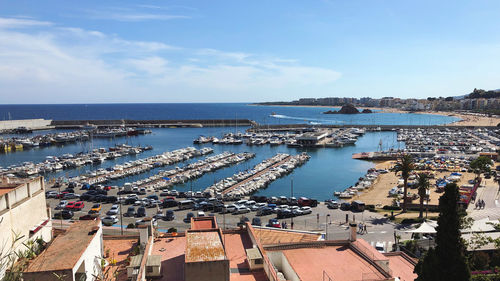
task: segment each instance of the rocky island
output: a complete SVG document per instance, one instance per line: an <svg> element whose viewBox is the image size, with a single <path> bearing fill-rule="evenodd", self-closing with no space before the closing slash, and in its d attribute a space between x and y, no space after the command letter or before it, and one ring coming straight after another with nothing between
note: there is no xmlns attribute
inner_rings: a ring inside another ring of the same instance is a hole
<svg viewBox="0 0 500 281"><path fill-rule="evenodd" d="M322 113L325 114L352 114L367 113L371 113L373 112L369 109L362 109L364 110L360 112L354 105L350 104L347 104L343 106L342 107L339 111L334 111L330 110Z"/></svg>

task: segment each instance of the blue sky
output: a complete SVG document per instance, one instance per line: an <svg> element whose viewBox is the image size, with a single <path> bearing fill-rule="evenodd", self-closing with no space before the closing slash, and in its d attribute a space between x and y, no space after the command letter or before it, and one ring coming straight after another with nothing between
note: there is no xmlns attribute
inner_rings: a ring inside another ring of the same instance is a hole
<svg viewBox="0 0 500 281"><path fill-rule="evenodd" d="M0 0L0 103L89 103L112 102L241 102L291 100L302 97L367 96L377 98L385 96L416 97L463 95L475 88L500 89L500 17L500 1L413 1L373 0L243 1L101 1L8 1Z"/></svg>

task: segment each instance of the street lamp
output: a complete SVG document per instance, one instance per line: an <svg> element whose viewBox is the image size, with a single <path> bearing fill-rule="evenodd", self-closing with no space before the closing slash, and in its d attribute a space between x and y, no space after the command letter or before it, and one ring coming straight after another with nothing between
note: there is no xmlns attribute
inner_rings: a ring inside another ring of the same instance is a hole
<svg viewBox="0 0 500 281"><path fill-rule="evenodd" d="M330 214L327 214L325 218L325 240L328 240L328 220L330 216Z"/></svg>

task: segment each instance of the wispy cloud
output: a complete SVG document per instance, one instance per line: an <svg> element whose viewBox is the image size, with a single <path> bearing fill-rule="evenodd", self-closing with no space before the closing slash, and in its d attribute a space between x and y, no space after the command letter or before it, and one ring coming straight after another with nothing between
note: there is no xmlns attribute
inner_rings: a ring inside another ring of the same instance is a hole
<svg viewBox="0 0 500 281"><path fill-rule="evenodd" d="M59 26L49 22L39 22L44 24L32 24L30 29L26 24L14 24L7 18L0 18L0 23L10 22L9 26L22 26L26 28L18 29L0 28L0 83L2 87L0 94L3 102L8 103L19 102L18 95L34 103L61 102L134 102L220 101L235 101L264 100L274 94L298 95L335 82L341 74L331 69L302 65L299 61L242 52L231 52L209 48L191 49L172 46L161 42L128 40L98 31L72 27Z"/></svg>
<svg viewBox="0 0 500 281"><path fill-rule="evenodd" d="M87 17L92 19L105 20L111 20L125 22L157 21L162 21L180 19L187 19L191 18L190 16L177 14L169 14L157 12L153 13L149 12L144 12L132 9L120 7L118 8L110 8L103 10L88 10L84 11ZM155 6L144 5L150 7L150 9ZM160 10L158 5L156 10Z"/></svg>
<svg viewBox="0 0 500 281"><path fill-rule="evenodd" d="M34 20L29 18L23 18L18 17L14 18L0 18L0 28L20 28L29 27L44 26L48 26L53 25L51 22Z"/></svg>

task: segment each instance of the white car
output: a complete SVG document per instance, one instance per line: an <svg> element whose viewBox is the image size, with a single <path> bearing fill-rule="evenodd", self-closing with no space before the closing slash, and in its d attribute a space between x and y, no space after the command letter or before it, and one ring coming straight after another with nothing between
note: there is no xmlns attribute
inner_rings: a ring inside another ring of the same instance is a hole
<svg viewBox="0 0 500 281"><path fill-rule="evenodd" d="M118 218L115 216L107 216L103 218L102 219L102 223L105 225L110 225L108 226L115 224L119 222Z"/></svg>
<svg viewBox="0 0 500 281"><path fill-rule="evenodd" d="M385 252L384 247L384 243L380 242L376 242L375 247L378 252L383 253Z"/></svg>
<svg viewBox="0 0 500 281"><path fill-rule="evenodd" d="M117 215L119 212L119 206L117 205L113 205L111 208L106 214L110 216L113 215Z"/></svg>
<svg viewBox="0 0 500 281"><path fill-rule="evenodd" d="M240 214L249 213L251 210L249 208L245 207L239 207L232 213L235 214Z"/></svg>
<svg viewBox="0 0 500 281"><path fill-rule="evenodd" d="M303 215L310 214L312 213L312 211L311 207L305 206L306 207L301 207L299 210L301 211Z"/></svg>
<svg viewBox="0 0 500 281"><path fill-rule="evenodd" d="M200 217L205 217L205 213L202 211L198 211L197 216Z"/></svg>

